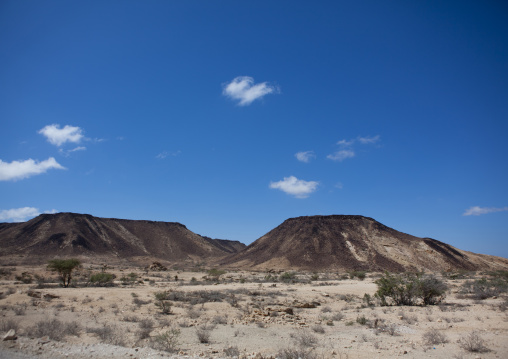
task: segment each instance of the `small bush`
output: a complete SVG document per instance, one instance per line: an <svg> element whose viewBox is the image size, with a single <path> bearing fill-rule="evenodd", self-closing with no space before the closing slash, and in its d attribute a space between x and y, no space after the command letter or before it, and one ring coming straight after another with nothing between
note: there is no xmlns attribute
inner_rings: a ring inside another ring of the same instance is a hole
<svg viewBox="0 0 508 359"><path fill-rule="evenodd" d="M279 280L282 282L287 283L294 283L296 280L296 273L294 272L285 272L279 276Z"/></svg>
<svg viewBox="0 0 508 359"><path fill-rule="evenodd" d="M12 329L13 329L17 332L18 332L20 327L18 322L16 320L10 319L4 319L0 321L0 332L6 332Z"/></svg>
<svg viewBox="0 0 508 359"><path fill-rule="evenodd" d="M306 330L301 330L291 335L298 346L303 347L315 347L318 343L318 338L308 331Z"/></svg>
<svg viewBox="0 0 508 359"><path fill-rule="evenodd" d="M94 286L105 287L106 287L114 286L114 279L117 277L114 274L105 272L99 272L101 273L96 273L90 276L89 283Z"/></svg>
<svg viewBox="0 0 508 359"><path fill-rule="evenodd" d="M464 283L461 287L459 293L465 297L477 300L482 300L496 296L502 293L508 292L508 281L503 277L490 278L492 279L484 278L478 279L473 281L469 280Z"/></svg>
<svg viewBox="0 0 508 359"><path fill-rule="evenodd" d="M45 319L37 322L32 326L27 329L27 335L30 337L40 338L46 336L53 340L59 341L62 340L65 335L66 331L66 327L62 322L57 319Z"/></svg>
<svg viewBox="0 0 508 359"><path fill-rule="evenodd" d="M468 335L460 339L459 342L460 347L469 352L472 352L481 353L490 351L486 346L485 340L475 331L473 331Z"/></svg>
<svg viewBox="0 0 508 359"><path fill-rule="evenodd" d="M205 326L201 326L201 327L196 328L196 335L200 343L210 343L211 330L209 327Z"/></svg>
<svg viewBox="0 0 508 359"><path fill-rule="evenodd" d="M319 334L323 334L325 333L325 329L322 325L316 324L317 325L313 325L311 328L312 331Z"/></svg>
<svg viewBox="0 0 508 359"><path fill-rule="evenodd" d="M286 348L278 351L276 358L281 359L315 359L318 357L317 356L313 350L308 348Z"/></svg>
<svg viewBox="0 0 508 359"><path fill-rule="evenodd" d="M152 346L154 349L161 350L172 353L178 350L180 331L181 330L172 328L172 329L167 330L156 336L152 340Z"/></svg>
<svg viewBox="0 0 508 359"><path fill-rule="evenodd" d="M124 346L125 344L123 340L123 335L117 331L116 327L106 324L101 327L91 328L87 328L87 332L96 334L103 343L111 344L115 345Z"/></svg>
<svg viewBox="0 0 508 359"><path fill-rule="evenodd" d="M447 336L438 330L436 329L430 329L423 334L422 338L424 343L428 345L432 345L443 344L448 342L448 340Z"/></svg>
<svg viewBox="0 0 508 359"><path fill-rule="evenodd" d="M223 350L226 357L235 357L240 358L240 351L237 346L231 346L227 348L226 348Z"/></svg>
<svg viewBox="0 0 508 359"><path fill-rule="evenodd" d="M161 291L163 292L157 292L154 294L156 302L155 305L161 309L162 314L171 314L171 303L168 299L170 292L166 291Z"/></svg>

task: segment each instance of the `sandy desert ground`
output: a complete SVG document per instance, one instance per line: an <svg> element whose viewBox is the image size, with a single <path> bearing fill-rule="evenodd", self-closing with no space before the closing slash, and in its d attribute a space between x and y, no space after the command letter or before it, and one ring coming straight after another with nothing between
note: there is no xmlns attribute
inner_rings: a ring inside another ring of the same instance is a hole
<svg viewBox="0 0 508 359"><path fill-rule="evenodd" d="M381 274L368 272L364 281L345 273L306 273L226 272L213 281L204 269L156 271L148 271L140 267L118 266L108 268L84 263L75 273L76 287L62 288L55 273L48 271L45 266L26 267L12 265L0 267L0 331L3 337L14 328L17 339L0 341L0 358L164 358L168 357L241 358L407 358L508 358L508 300L503 292L483 300L461 293L465 282L482 277L482 273L461 273L435 274L449 285L447 297L441 304L432 306L380 306L373 298L378 286L374 282ZM84 286L90 276L103 270L116 275L115 285L111 287ZM155 293L166 292L165 309L160 306ZM365 298L365 293L371 296L371 306Z"/></svg>

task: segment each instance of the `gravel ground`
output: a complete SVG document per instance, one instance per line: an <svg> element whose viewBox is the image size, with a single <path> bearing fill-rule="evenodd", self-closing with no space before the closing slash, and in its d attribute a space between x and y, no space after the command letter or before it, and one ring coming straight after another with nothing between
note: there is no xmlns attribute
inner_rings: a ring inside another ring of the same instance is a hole
<svg viewBox="0 0 508 359"><path fill-rule="evenodd" d="M156 359L169 358L191 358L193 357L172 354L158 351L150 348L129 348L105 344L91 344L87 345L77 344L71 344L49 341L43 344L39 340L20 337L15 341L1 342L0 347L0 359L64 359L107 358L139 358L137 359L146 358Z"/></svg>

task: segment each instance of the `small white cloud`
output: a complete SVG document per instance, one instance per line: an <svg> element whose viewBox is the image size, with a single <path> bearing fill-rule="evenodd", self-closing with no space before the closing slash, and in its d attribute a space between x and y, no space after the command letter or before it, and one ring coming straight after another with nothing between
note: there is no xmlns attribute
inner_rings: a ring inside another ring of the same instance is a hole
<svg viewBox="0 0 508 359"><path fill-rule="evenodd" d="M59 152L63 155L67 157L73 152L82 151L86 150L86 147L82 146L79 146L75 148L70 150L64 150L61 148L60 147Z"/></svg>
<svg viewBox="0 0 508 359"><path fill-rule="evenodd" d="M54 214L59 212L58 210L54 209L50 210L44 211L45 214Z"/></svg>
<svg viewBox="0 0 508 359"><path fill-rule="evenodd" d="M164 151L160 153L155 157L158 159L164 159L168 157L168 156L172 156L174 157L178 156L181 152L179 149L178 151L172 152Z"/></svg>
<svg viewBox="0 0 508 359"><path fill-rule="evenodd" d="M53 125L48 125L38 131L38 133L44 135L51 144L58 146L60 146L67 142L79 143L83 139L82 128L78 127L66 125L64 128L60 128L60 124L51 124Z"/></svg>
<svg viewBox="0 0 508 359"><path fill-rule="evenodd" d="M336 152L327 156L328 159L332 159L331 160L340 162L348 158L351 158L355 156L355 152L352 150L340 150Z"/></svg>
<svg viewBox="0 0 508 359"><path fill-rule="evenodd" d="M271 182L269 186L272 189L278 189L284 192L297 198L307 198L312 192L316 191L319 183L315 181L308 181L300 180L293 176L289 176L291 177L286 177L282 180L277 182Z"/></svg>
<svg viewBox="0 0 508 359"><path fill-rule="evenodd" d="M472 215L477 216L485 214L497 212L508 211L508 207L497 208L491 207L486 207L472 206L463 213L464 216L470 216Z"/></svg>
<svg viewBox="0 0 508 359"><path fill-rule="evenodd" d="M344 139L339 141L338 140L337 145L338 145L342 147L348 147L353 145L355 141L353 138L353 140L349 140L349 141Z"/></svg>
<svg viewBox="0 0 508 359"><path fill-rule="evenodd" d="M309 163L312 159L316 157L313 151L303 151L295 154L295 156L297 159L297 160L302 162Z"/></svg>
<svg viewBox="0 0 508 359"><path fill-rule="evenodd" d="M343 184L341 182L337 182L334 187L338 189L343 189Z"/></svg>
<svg viewBox="0 0 508 359"><path fill-rule="evenodd" d="M39 215L40 213L38 209L33 207L22 207L24 208L19 208L4 210L0 211L0 221L19 222L25 222L28 218L32 218Z"/></svg>
<svg viewBox="0 0 508 359"><path fill-rule="evenodd" d="M360 137L360 136L357 138L360 143L363 144L372 144L377 143L380 139L380 135L375 135L377 136L370 137L368 136L364 137Z"/></svg>
<svg viewBox="0 0 508 359"><path fill-rule="evenodd" d="M0 159L0 181L4 181L24 179L29 177L47 172L50 169L65 169L65 167L61 166L52 156L46 160L40 162L30 159L23 161L14 161L10 163L4 162Z"/></svg>
<svg viewBox="0 0 508 359"><path fill-rule="evenodd" d="M278 88L272 85L270 85L266 82L254 84L254 78L247 76L239 76L234 79L229 83L224 85L223 91L223 95L239 101L238 105L243 106L248 105L257 99L259 99L266 95L271 93L275 93L279 92Z"/></svg>

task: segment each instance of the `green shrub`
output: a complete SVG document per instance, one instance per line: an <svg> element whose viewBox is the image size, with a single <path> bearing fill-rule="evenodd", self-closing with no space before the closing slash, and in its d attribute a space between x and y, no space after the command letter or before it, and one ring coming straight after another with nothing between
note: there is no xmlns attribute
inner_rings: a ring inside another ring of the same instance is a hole
<svg viewBox="0 0 508 359"><path fill-rule="evenodd" d="M350 279L354 279L355 277L362 281L366 278L366 272L364 271L357 271L355 270L348 273L350 278Z"/></svg>
<svg viewBox="0 0 508 359"><path fill-rule="evenodd" d="M91 275L89 281L91 285L103 287L113 286L114 284L114 280L116 277L116 275L110 273L104 272L99 272L101 273L96 273Z"/></svg>
<svg viewBox="0 0 508 359"><path fill-rule="evenodd" d="M168 291L160 291L162 292L157 292L154 294L156 302L155 305L161 309L162 314L171 314L171 303L168 299L170 292Z"/></svg>
<svg viewBox="0 0 508 359"><path fill-rule="evenodd" d="M382 277L375 281L378 287L375 296L380 299L382 305L388 305L387 298L390 298L394 305L403 305L412 306L421 304L424 305L432 305L439 304L445 298L447 287L443 282L431 275L426 277L421 273L415 273L393 274L386 272Z"/></svg>
<svg viewBox="0 0 508 359"><path fill-rule="evenodd" d="M286 272L282 274L281 274L279 278L280 281L286 283L290 283L294 282L296 277L296 273L294 272Z"/></svg>

